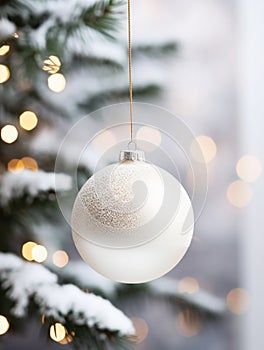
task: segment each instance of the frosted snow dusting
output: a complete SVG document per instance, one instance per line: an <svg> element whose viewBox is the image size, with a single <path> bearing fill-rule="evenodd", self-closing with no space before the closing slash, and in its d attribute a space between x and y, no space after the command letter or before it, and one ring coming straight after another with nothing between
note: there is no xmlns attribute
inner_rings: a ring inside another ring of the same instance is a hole
<svg viewBox="0 0 264 350"><path fill-rule="evenodd" d="M21 197L26 193L33 197L38 195L40 192L52 190L61 191L66 191L71 189L71 179L69 175L63 174L56 174L56 187L55 184L55 173L49 173L39 170L37 172L25 169L21 173L16 173L6 172L3 176L0 183L0 204L5 205L13 198L17 198Z"/></svg>
<svg viewBox="0 0 264 350"><path fill-rule="evenodd" d="M29 34L31 35L29 35L31 43L40 49L45 49L46 47L46 41L47 41L46 37L49 30L55 26L54 20L52 19L50 19L46 21L37 29L36 29Z"/></svg>
<svg viewBox="0 0 264 350"><path fill-rule="evenodd" d="M13 270L6 274L5 279L3 286L10 289L9 293L9 297L16 302L16 303L12 311L17 317L21 317L25 315L26 311L29 301L30 297L35 294L39 290L41 290L41 287L47 284L49 285L57 283L57 276L42 266L35 264L25 263L19 268ZM3 258L4 254L0 254L0 263Z"/></svg>
<svg viewBox="0 0 264 350"><path fill-rule="evenodd" d="M88 8L97 2L97 0L74 0L68 1L62 0L52 1L46 1L45 7L40 3L39 5L35 0L26 1L33 6L36 13L41 13L45 10L51 13L53 17L58 18L62 22L67 23L72 21L80 16L83 10Z"/></svg>
<svg viewBox="0 0 264 350"><path fill-rule="evenodd" d="M33 299L35 303L39 306L40 312L47 316L51 316L62 323L65 322L66 318L70 318L76 325L85 325L89 327L95 326L102 330L106 329L113 332L117 332L121 336L126 336L134 334L134 329L131 320L124 315L121 311L112 305L109 301L102 298L91 293L85 293L77 287L71 284L65 285L57 285L57 275L56 275L43 266L38 264L25 262L21 259L11 254L0 253L0 277L4 288L8 288L7 293L8 297L15 302L15 306L11 311L16 317L22 317L26 314L29 301Z"/></svg>
<svg viewBox="0 0 264 350"><path fill-rule="evenodd" d="M164 277L164 278L156 280L151 282L151 287L153 294L157 293L158 295L162 295L167 297L171 297L178 298L185 301L187 304L191 304L212 314L223 314L226 309L225 302L221 299L216 297L205 291L200 290L196 293L191 295L187 293L182 293L178 291L178 281L174 279L168 277Z"/></svg>
<svg viewBox="0 0 264 350"><path fill-rule="evenodd" d="M112 305L109 301L102 298L91 293L85 293L75 286L70 284L61 286L55 284L51 286L44 286L40 289L38 291L36 299L41 306L41 312L45 313L48 316L52 316L54 317L62 322L64 321L64 315L72 313L70 317L79 325L86 325L90 327L96 326L100 329L107 329L111 331L119 331L119 335L126 335L133 334L133 328L130 320L119 310Z"/></svg>
<svg viewBox="0 0 264 350"><path fill-rule="evenodd" d="M82 14L84 10L88 8L97 2L97 0L77 0L67 1L63 0L51 1L46 1L44 8L42 4L31 0L27 0L27 5L31 7L32 11L39 15L44 12L48 12L50 14L49 19L42 24L39 28L30 33L30 39L33 44L40 49L46 48L47 35L48 31L49 31L56 27L61 23L66 24L74 22L79 23ZM64 41L65 37L64 35L61 39Z"/></svg>
<svg viewBox="0 0 264 350"><path fill-rule="evenodd" d="M6 18L2 18L1 20L0 18L0 35L1 39L3 39L12 36L16 29L15 25L7 19Z"/></svg>
<svg viewBox="0 0 264 350"><path fill-rule="evenodd" d="M114 295L116 292L116 283L106 278L92 270L87 264L82 261L73 261L68 264L64 269L60 270L60 274L77 282L80 287L85 288L90 288L94 289L99 290L108 295Z"/></svg>
<svg viewBox="0 0 264 350"><path fill-rule="evenodd" d="M20 267L22 264L23 263L21 259L14 255L9 253L5 253L5 259L1 259L1 255L0 258L0 274L5 270L12 270Z"/></svg>

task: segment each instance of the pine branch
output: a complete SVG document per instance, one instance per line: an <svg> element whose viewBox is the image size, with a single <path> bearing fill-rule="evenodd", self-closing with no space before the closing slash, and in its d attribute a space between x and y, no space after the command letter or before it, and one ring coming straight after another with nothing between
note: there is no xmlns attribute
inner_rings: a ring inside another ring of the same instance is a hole
<svg viewBox="0 0 264 350"><path fill-rule="evenodd" d="M129 336L133 335L134 331L131 321L118 309L112 305L109 301L102 298L91 293L86 293L75 286L70 284L59 286L57 276L41 265L33 263L26 262L12 254L8 254L0 253L0 286L1 291L13 306L9 311L10 315L18 319L22 319L30 317L30 309L34 308L36 312L44 321L47 328L58 322L64 325L69 334L74 334L72 344L76 346L83 345L90 345L89 349L106 349L107 344L122 344Z"/></svg>
<svg viewBox="0 0 264 350"><path fill-rule="evenodd" d="M84 109L95 110L98 105L105 105L113 103L127 101L128 99L128 88L127 86L123 88L119 88L103 91L97 94L95 94L89 98L78 104L79 107ZM151 96L157 96L161 91L161 86L155 83L147 83L140 85L134 84L133 93L134 98L140 100L138 99L145 98Z"/></svg>
<svg viewBox="0 0 264 350"><path fill-rule="evenodd" d="M122 7L124 4L123 0L105 0L96 3L90 7L82 14L81 18L84 24L92 28L108 37L113 38L112 32L115 31L116 21L116 16L120 17L119 16L123 14Z"/></svg>
<svg viewBox="0 0 264 350"><path fill-rule="evenodd" d="M142 44L138 44L134 45L133 49L133 53L136 58L137 55L141 55L150 56L150 58L154 59L158 58L159 59L163 56L168 57L168 55L175 54L178 50L179 52L179 45L176 43L171 41L167 41L169 42Z"/></svg>
<svg viewBox="0 0 264 350"><path fill-rule="evenodd" d="M107 70L112 72L115 71L119 71L123 69L123 68L122 64L114 59L112 59L106 56L104 57L98 57L95 52L95 55L88 54L83 51L80 55L79 53L75 55L74 54L73 60L76 60L77 63L88 70L98 69L99 70Z"/></svg>
<svg viewBox="0 0 264 350"><path fill-rule="evenodd" d="M14 22L19 28L29 27L35 29L41 26L47 18L52 17L56 20L57 24L70 31L75 30L83 24L100 32L109 37L109 30L113 32L116 25L116 20L119 15L123 13L122 6L124 5L124 1L120 0L99 0L87 1L85 4L83 1L67 2L60 0L46 0L44 5L39 1L37 2L33 0L2 0L0 3L1 16L8 17L10 21Z"/></svg>
<svg viewBox="0 0 264 350"><path fill-rule="evenodd" d="M33 49L39 48L51 50L55 52L60 52L66 48L66 44L69 39L77 34L82 39L82 32L85 28L92 30L91 37L98 33L109 38L113 39L117 28L118 20L123 12L124 1L118 0L108 0L90 1L85 4L83 1L71 2L67 2L60 0L54 1L50 0L46 2L44 7L41 2L37 2L30 0L25 1L14 0L0 4L1 15L8 18L18 29L23 32L23 40L19 41L24 45L24 49L27 47Z"/></svg>

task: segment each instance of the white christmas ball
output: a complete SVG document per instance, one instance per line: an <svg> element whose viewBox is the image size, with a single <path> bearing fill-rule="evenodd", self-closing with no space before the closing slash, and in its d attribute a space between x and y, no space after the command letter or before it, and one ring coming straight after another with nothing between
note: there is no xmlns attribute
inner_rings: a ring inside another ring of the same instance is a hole
<svg viewBox="0 0 264 350"><path fill-rule="evenodd" d="M193 213L190 199L182 186L171 174L160 168L144 161L139 151L129 151L120 162L106 167L96 173L84 184L75 201L72 213L72 228L73 238L77 249L84 260L95 270L106 277L119 282L128 283L140 283L150 281L163 275L172 269L182 258L190 245L193 232Z"/></svg>

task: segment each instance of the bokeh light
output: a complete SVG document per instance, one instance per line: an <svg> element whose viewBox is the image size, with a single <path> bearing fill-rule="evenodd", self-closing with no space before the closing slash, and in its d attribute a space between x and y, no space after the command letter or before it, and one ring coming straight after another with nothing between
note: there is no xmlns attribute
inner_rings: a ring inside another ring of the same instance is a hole
<svg viewBox="0 0 264 350"><path fill-rule="evenodd" d="M8 330L10 326L10 325L6 317L2 315L0 315L0 335L1 335L5 334Z"/></svg>
<svg viewBox="0 0 264 350"><path fill-rule="evenodd" d="M143 342L146 338L148 334L149 330L149 328L145 320L141 318L136 317L132 317L131 320L135 329L135 334L133 338L131 338L132 341L138 343L139 343Z"/></svg>
<svg viewBox="0 0 264 350"><path fill-rule="evenodd" d="M1 139L6 143L10 144L16 141L18 137L18 132L15 126L13 125L5 125L1 130Z"/></svg>
<svg viewBox="0 0 264 350"><path fill-rule="evenodd" d="M29 241L24 244L23 243L22 250L22 255L25 259L29 261L33 261L32 252L33 248L37 246L38 245L34 242Z"/></svg>
<svg viewBox="0 0 264 350"><path fill-rule="evenodd" d="M2 45L0 48L0 56L2 56L6 54L10 51L10 46L8 45Z"/></svg>
<svg viewBox="0 0 264 350"><path fill-rule="evenodd" d="M36 160L30 157L23 157L21 160L22 164L23 162L24 168L29 169L33 171L37 171L38 169L38 164Z"/></svg>
<svg viewBox="0 0 264 350"><path fill-rule="evenodd" d="M252 199L253 195L253 193L250 185L240 180L236 180L229 185L227 191L227 197L230 203L234 206L240 208L242 208L248 205Z"/></svg>
<svg viewBox="0 0 264 350"><path fill-rule="evenodd" d="M13 159L8 162L8 171L15 173L17 173L21 172L24 168L24 164L22 160L18 159Z"/></svg>
<svg viewBox="0 0 264 350"><path fill-rule="evenodd" d="M10 77L10 73L9 69L6 65L0 64L0 83L2 83L6 82L9 78Z"/></svg>
<svg viewBox="0 0 264 350"><path fill-rule="evenodd" d="M41 322L43 326L45 323L45 318L46 318L45 314L42 314L41 318Z"/></svg>
<svg viewBox="0 0 264 350"><path fill-rule="evenodd" d="M61 92L65 89L66 85L66 80L64 76L60 73L56 73L49 76L48 81L48 86L50 90L57 93Z"/></svg>
<svg viewBox="0 0 264 350"><path fill-rule="evenodd" d="M65 251L59 250L54 253L52 258L53 260L54 265L60 268L61 268L67 265L69 261L69 259L68 255Z"/></svg>
<svg viewBox="0 0 264 350"><path fill-rule="evenodd" d="M71 335L67 334L63 340L59 341L60 344L65 345L71 343L73 341L73 337Z"/></svg>
<svg viewBox="0 0 264 350"><path fill-rule="evenodd" d="M57 56L51 55L49 58L44 61L44 65L42 69L50 74L54 74L58 72L60 70L61 64L60 60Z"/></svg>
<svg viewBox="0 0 264 350"><path fill-rule="evenodd" d="M190 152L194 160L201 163L208 163L212 161L215 157L217 152L217 148L215 143L213 139L211 137L203 135L199 135L201 136L196 137L194 141L191 143Z"/></svg>
<svg viewBox="0 0 264 350"><path fill-rule="evenodd" d="M202 323L198 316L189 310L184 310L186 311L183 311L178 314L176 322L177 328L180 334L186 337L192 337L197 335L200 331L202 327Z"/></svg>
<svg viewBox="0 0 264 350"><path fill-rule="evenodd" d="M241 315L245 313L248 309L250 300L248 292L244 289L240 288L235 288L230 291L227 295L226 299L226 303L229 310L233 313L237 315Z"/></svg>
<svg viewBox="0 0 264 350"><path fill-rule="evenodd" d="M40 245L36 245L32 250L32 256L33 260L39 263L40 263L44 262L47 258L48 255L47 250L44 246Z"/></svg>
<svg viewBox="0 0 264 350"><path fill-rule="evenodd" d="M194 294L198 292L199 290L199 284L197 280L193 278L189 277L188 277L181 279L178 284L178 288L179 292L184 293L190 294Z"/></svg>
<svg viewBox="0 0 264 350"><path fill-rule="evenodd" d="M93 140L91 144L94 149L98 152L101 153L105 152L106 150L116 145L117 141L117 140L113 132L109 130L106 130L101 133L97 135L96 136Z"/></svg>
<svg viewBox="0 0 264 350"><path fill-rule="evenodd" d="M56 323L50 327L50 338L55 341L57 342L61 342L66 336L67 332L65 327L60 323Z"/></svg>
<svg viewBox="0 0 264 350"><path fill-rule="evenodd" d="M14 38L18 39L19 37L19 35L16 31L13 35Z"/></svg>
<svg viewBox="0 0 264 350"><path fill-rule="evenodd" d="M32 130L37 126L38 120L38 119L35 113L31 111L25 111L20 115L19 120L20 126L24 129L28 131Z"/></svg>
<svg viewBox="0 0 264 350"><path fill-rule="evenodd" d="M158 147L160 146L162 139L161 133L158 129L148 126L142 126L138 131L136 135L136 139L138 143L138 144L142 150L150 152L154 150ZM139 142L142 141L144 142Z"/></svg>
<svg viewBox="0 0 264 350"><path fill-rule="evenodd" d="M30 157L24 157L21 159L13 159L8 162L8 171L15 173L19 173L20 172L24 169L29 169L33 171L37 171L38 169L38 165L35 159L34 159Z"/></svg>
<svg viewBox="0 0 264 350"><path fill-rule="evenodd" d="M237 175L243 180L248 182L252 182L254 181L261 175L262 171L262 167L261 163L259 159L253 156L245 156L241 157L237 163L236 168Z"/></svg>

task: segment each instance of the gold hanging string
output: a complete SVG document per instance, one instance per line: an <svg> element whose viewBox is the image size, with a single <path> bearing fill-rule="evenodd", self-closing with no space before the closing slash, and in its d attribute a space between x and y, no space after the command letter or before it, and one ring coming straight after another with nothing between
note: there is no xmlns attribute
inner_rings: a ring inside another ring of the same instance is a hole
<svg viewBox="0 0 264 350"><path fill-rule="evenodd" d="M129 89L130 107L130 142L133 142L133 88L132 69L132 56L131 37L131 0L128 0L128 24L127 22L128 28L128 55L129 75Z"/></svg>

